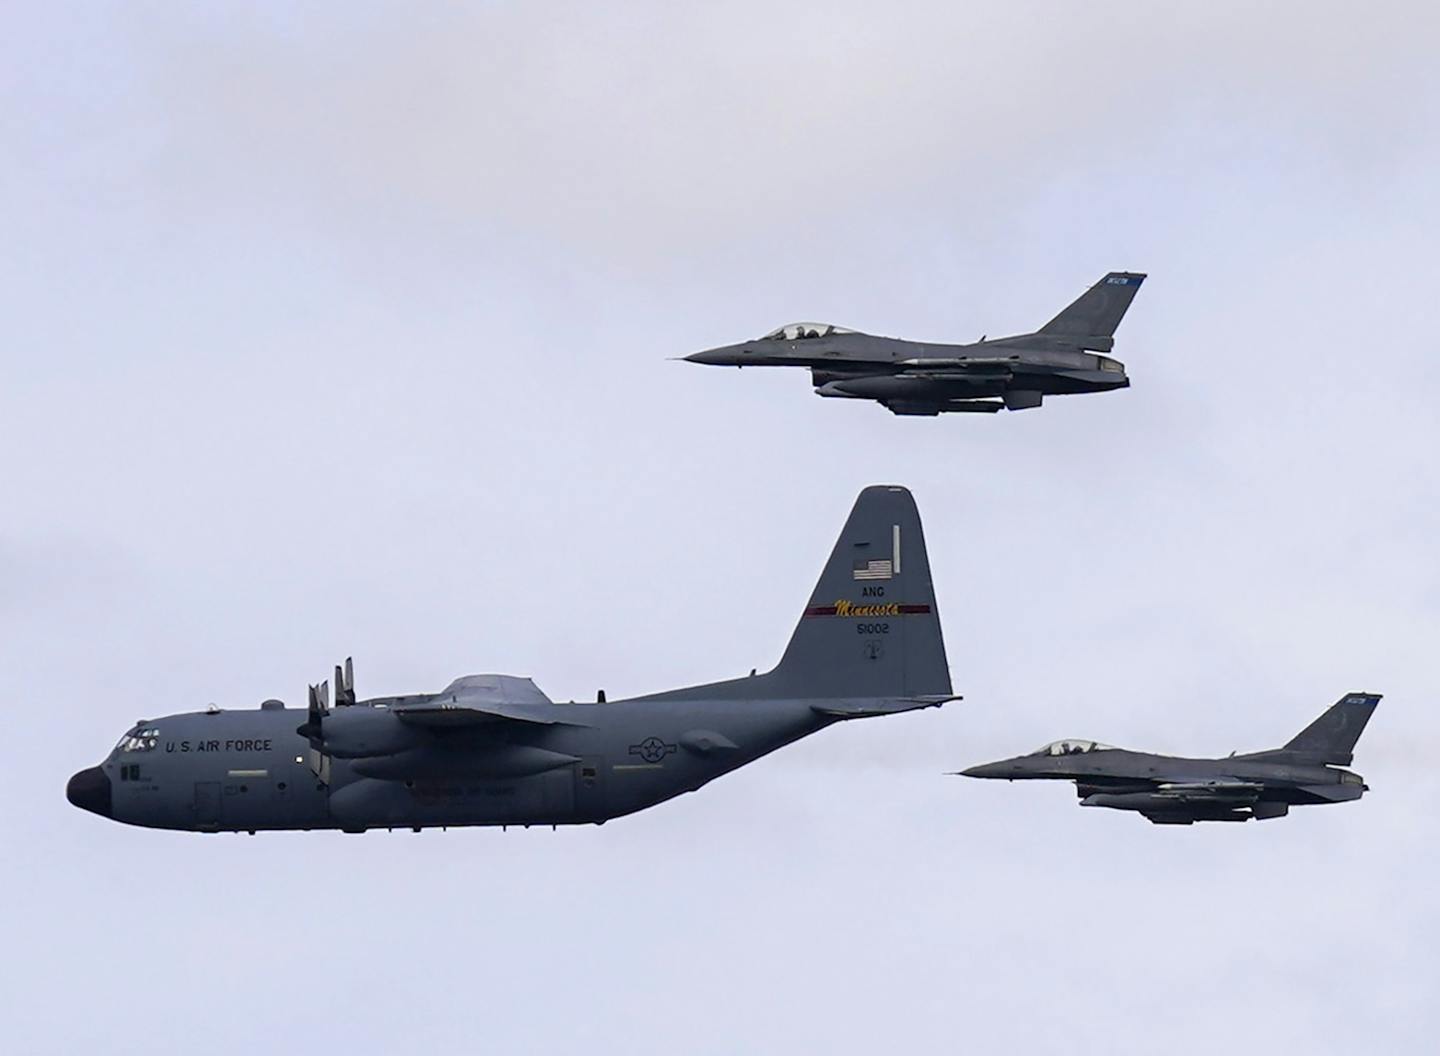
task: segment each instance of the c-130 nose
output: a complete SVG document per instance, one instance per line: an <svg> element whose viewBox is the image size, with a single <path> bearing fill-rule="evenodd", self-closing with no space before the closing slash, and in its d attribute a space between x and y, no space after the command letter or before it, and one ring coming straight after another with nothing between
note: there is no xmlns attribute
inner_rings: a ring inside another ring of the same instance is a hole
<svg viewBox="0 0 1440 1056"><path fill-rule="evenodd" d="M67 784L66 794L69 802L75 806L108 818L112 816L112 788L110 779L101 767L92 767L80 771L72 776Z"/></svg>

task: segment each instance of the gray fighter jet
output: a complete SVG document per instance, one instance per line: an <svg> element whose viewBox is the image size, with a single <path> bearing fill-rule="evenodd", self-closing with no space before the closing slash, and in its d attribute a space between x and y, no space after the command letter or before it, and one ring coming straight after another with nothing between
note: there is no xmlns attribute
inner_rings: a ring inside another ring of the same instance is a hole
<svg viewBox="0 0 1440 1056"><path fill-rule="evenodd" d="M836 722L932 707L954 699L920 520L910 493L902 487L876 486L862 491L779 664L767 673L618 701L554 703L526 677L474 674L456 680L440 692L356 700L350 662L337 669L334 707L326 683L310 689L308 709L292 709L273 699L252 710L210 709L138 721L102 763L72 776L66 793L74 805L130 825L209 832L336 828L355 833L374 827L600 823L668 800Z"/></svg>
<svg viewBox="0 0 1440 1056"><path fill-rule="evenodd" d="M1191 824L1197 821L1241 821L1285 816L1292 805L1333 803L1359 799L1368 788L1360 775L1338 767L1351 765L1354 747L1381 697L1375 694L1351 692L1281 748L1217 759L1175 757L1130 751L1087 740L1058 740L1029 754L968 769L962 775L980 778L1074 780L1082 805L1136 811L1155 824Z"/></svg>
<svg viewBox="0 0 1440 1056"><path fill-rule="evenodd" d="M828 324L797 323L779 328L759 339L707 350L684 357L689 362L727 366L788 366L809 368L817 395L878 401L895 414L932 416L948 412L992 412L1040 407L1045 395L1097 392L1129 387L1124 364L1105 354L1113 350L1114 333L1146 275L1112 271L1036 332L966 344L924 343L872 335Z"/></svg>

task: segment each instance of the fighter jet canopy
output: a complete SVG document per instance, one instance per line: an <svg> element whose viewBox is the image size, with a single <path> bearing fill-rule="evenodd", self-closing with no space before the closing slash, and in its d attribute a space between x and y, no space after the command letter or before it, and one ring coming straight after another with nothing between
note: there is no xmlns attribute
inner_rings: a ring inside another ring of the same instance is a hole
<svg viewBox="0 0 1440 1056"><path fill-rule="evenodd" d="M765 335L761 340L785 340L790 341L828 336L834 334L851 334L857 331L825 323L807 322L796 322L776 329Z"/></svg>
<svg viewBox="0 0 1440 1056"><path fill-rule="evenodd" d="M1089 753L1094 751L1115 750L1113 746L1094 741L1069 739L1056 741L1041 747L1029 754L1033 756L1060 756Z"/></svg>

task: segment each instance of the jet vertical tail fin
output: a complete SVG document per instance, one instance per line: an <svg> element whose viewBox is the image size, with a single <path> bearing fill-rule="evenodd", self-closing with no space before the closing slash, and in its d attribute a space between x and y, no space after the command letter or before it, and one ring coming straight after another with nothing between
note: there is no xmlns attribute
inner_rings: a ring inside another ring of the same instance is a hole
<svg viewBox="0 0 1440 1056"><path fill-rule="evenodd" d="M1377 694L1350 693L1333 705L1280 749L1286 753L1305 757L1307 761L1345 766L1352 762L1354 748L1382 696Z"/></svg>
<svg viewBox="0 0 1440 1056"><path fill-rule="evenodd" d="M767 694L797 698L943 698L951 696L951 682L919 513L909 490L898 486L871 486L863 490L855 504L778 666L765 677Z"/></svg>
<svg viewBox="0 0 1440 1056"><path fill-rule="evenodd" d="M1108 274L1036 332L1040 334L1071 339L1082 347L1094 351L1107 352L1113 348L1113 335L1147 275L1141 273L1113 272Z"/></svg>

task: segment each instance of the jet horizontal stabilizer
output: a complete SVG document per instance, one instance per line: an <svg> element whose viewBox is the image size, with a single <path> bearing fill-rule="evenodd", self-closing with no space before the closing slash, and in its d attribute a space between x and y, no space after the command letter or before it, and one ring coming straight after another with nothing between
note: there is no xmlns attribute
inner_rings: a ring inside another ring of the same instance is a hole
<svg viewBox="0 0 1440 1056"><path fill-rule="evenodd" d="M1344 802L1359 799L1369 787L1359 783L1342 783L1335 785L1310 785L1300 786L1300 791L1321 800L1328 802Z"/></svg>
<svg viewBox="0 0 1440 1056"><path fill-rule="evenodd" d="M1075 369L1077 370L1057 370L1053 372L1055 377L1071 379L1075 381L1099 384L1109 382L1115 378L1115 374L1105 370Z"/></svg>

